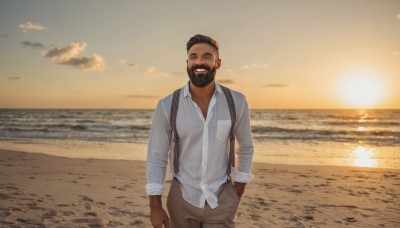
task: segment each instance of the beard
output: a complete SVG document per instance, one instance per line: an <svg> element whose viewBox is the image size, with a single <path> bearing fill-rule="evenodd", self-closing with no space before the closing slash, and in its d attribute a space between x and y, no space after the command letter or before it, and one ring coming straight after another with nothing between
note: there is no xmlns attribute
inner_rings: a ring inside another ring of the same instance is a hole
<svg viewBox="0 0 400 228"><path fill-rule="evenodd" d="M204 65L196 65L198 66L193 66L190 70L187 66L187 72L191 82L197 87L202 88L208 85L212 82L213 82L216 74L216 67L210 68ZM194 71L198 68L203 68L207 70L207 73L201 74L196 74Z"/></svg>

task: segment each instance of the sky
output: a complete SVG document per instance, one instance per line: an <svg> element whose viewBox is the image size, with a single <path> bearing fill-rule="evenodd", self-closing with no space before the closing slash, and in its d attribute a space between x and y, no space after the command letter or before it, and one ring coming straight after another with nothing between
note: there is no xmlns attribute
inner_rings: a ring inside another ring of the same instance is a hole
<svg viewBox="0 0 400 228"><path fill-rule="evenodd" d="M121 0L117 1L99 0L42 1L0 0L0 108L95 108L154 109L158 100L187 83L186 62L186 42L196 33L210 36L219 42L222 65L217 72L216 81L230 88L244 93L251 109L324 109L359 108L400 109L400 0L319 0L201 1L135 1Z"/></svg>

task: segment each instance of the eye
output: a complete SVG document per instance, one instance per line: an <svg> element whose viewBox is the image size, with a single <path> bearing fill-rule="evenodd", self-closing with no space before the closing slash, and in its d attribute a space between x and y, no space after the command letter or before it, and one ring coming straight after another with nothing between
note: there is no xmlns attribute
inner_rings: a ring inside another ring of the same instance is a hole
<svg viewBox="0 0 400 228"><path fill-rule="evenodd" d="M204 59L207 59L208 60L213 58L213 55L209 54L205 54L207 55L204 55Z"/></svg>

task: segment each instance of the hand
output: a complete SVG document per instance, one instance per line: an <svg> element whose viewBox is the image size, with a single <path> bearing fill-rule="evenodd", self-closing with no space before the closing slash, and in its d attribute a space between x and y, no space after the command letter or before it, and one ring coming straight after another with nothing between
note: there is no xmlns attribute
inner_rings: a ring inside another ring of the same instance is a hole
<svg viewBox="0 0 400 228"><path fill-rule="evenodd" d="M240 198L241 198L244 192L246 185L246 183L236 182L234 182L234 188L236 191L239 197Z"/></svg>
<svg viewBox="0 0 400 228"><path fill-rule="evenodd" d="M166 227L164 228L169 228L169 218L162 206L161 195L152 195L149 197L150 211L150 219L151 223L154 228L161 228Z"/></svg>
<svg viewBox="0 0 400 228"><path fill-rule="evenodd" d="M167 214L163 208L161 207L157 207L159 208L151 208L150 213L150 219L151 223L154 228L163 228L163 227L167 228L171 227L169 225L169 218Z"/></svg>

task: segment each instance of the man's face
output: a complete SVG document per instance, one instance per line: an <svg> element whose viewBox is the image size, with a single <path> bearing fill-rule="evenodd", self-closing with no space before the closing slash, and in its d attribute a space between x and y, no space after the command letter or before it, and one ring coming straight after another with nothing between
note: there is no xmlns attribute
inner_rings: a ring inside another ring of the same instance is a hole
<svg viewBox="0 0 400 228"><path fill-rule="evenodd" d="M218 52L210 45L205 43L200 43L192 46L188 52L187 70L191 83L197 87L204 87L208 85L214 81L216 70L220 68L221 62L218 56Z"/></svg>

